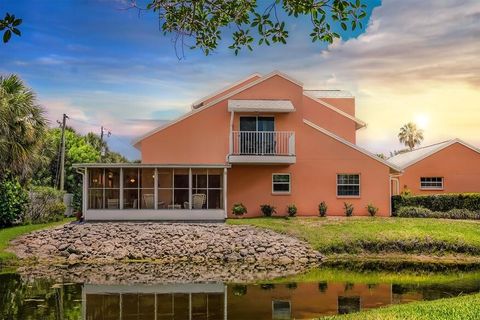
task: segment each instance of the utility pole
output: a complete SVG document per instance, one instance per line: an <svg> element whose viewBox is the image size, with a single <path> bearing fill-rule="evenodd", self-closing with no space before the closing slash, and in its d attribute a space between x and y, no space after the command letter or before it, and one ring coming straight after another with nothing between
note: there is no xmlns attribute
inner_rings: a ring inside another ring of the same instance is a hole
<svg viewBox="0 0 480 320"><path fill-rule="evenodd" d="M101 157L105 156L106 150L104 149L106 149L103 145L103 143L104 133L107 132L107 137L110 137L111 133L111 132L102 126L101 126L100 143L100 149L101 147L100 153L101 151Z"/></svg>
<svg viewBox="0 0 480 320"><path fill-rule="evenodd" d="M62 192L64 189L65 169L65 133L66 121L69 117L65 114L63 114L63 117L61 125L62 129L61 138L61 149L60 170L60 184L59 188Z"/></svg>

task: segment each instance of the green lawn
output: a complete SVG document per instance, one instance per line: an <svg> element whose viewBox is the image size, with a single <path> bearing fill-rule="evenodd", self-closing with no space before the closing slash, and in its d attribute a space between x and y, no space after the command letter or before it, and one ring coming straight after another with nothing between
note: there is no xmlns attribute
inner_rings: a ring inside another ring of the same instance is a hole
<svg viewBox="0 0 480 320"><path fill-rule="evenodd" d="M230 219L226 222L233 225L246 224L271 229L281 233L289 234L305 240L322 253L327 255L340 254L386 254L447 255L456 254L469 256L480 255L480 222L476 221L409 218L326 218L312 217L310 218L263 218L241 219Z"/></svg>
<svg viewBox="0 0 480 320"><path fill-rule="evenodd" d="M475 294L458 297L425 302L415 302L402 305L398 305L382 308L345 315L322 318L323 319L348 320L346 319L367 320L379 319L386 320L475 320L480 319L480 294Z"/></svg>
<svg viewBox="0 0 480 320"><path fill-rule="evenodd" d="M60 221L42 224L35 224L18 226L2 229L0 229L0 264L2 264L15 259L15 255L12 253L4 251L7 248L10 241L19 236L37 230L56 226L61 225L68 222L73 221L73 218L69 218L62 221Z"/></svg>

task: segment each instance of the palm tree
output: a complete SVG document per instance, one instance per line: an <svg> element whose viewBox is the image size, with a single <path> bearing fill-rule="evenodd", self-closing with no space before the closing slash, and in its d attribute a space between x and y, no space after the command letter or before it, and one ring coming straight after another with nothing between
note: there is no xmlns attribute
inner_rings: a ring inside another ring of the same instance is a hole
<svg viewBox="0 0 480 320"><path fill-rule="evenodd" d="M400 128L400 131L398 135L399 141L402 143L411 150L415 147L415 146L420 145L424 138L423 135L423 130L418 128L417 127L415 123L409 122Z"/></svg>
<svg viewBox="0 0 480 320"><path fill-rule="evenodd" d="M37 104L36 97L33 91L25 85L19 77L15 75L11 75L4 77L0 75L0 175L8 171L24 180L29 176L40 159L44 135L47 127L47 121L44 115L44 110Z"/></svg>

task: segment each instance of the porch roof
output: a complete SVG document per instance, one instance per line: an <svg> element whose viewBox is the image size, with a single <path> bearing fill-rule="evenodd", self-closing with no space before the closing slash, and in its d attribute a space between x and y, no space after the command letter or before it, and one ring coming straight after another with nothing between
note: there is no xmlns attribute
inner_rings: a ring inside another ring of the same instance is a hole
<svg viewBox="0 0 480 320"><path fill-rule="evenodd" d="M290 100L228 100L228 111L241 112L294 112L295 108Z"/></svg>
<svg viewBox="0 0 480 320"><path fill-rule="evenodd" d="M71 165L75 168L213 168L229 168L232 166L228 164L155 164L133 163L78 163Z"/></svg>

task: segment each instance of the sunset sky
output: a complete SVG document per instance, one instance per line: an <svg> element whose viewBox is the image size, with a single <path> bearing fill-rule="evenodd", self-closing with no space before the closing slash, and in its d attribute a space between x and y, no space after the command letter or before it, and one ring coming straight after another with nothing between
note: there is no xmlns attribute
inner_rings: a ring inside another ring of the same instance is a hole
<svg viewBox="0 0 480 320"><path fill-rule="evenodd" d="M287 44L256 48L253 52L241 52L237 57L227 48L231 41L226 33L220 49L207 58L199 51L186 51L185 59L177 59L170 37L159 32L158 18L153 14L124 9L129 5L127 0L42 1L4 0L0 2L0 15L10 12L23 19L21 38L15 37L6 45L0 44L0 74L18 73L37 93L39 101L46 109L53 125L66 112L71 118L69 125L82 132L91 131L99 132L102 125L111 130L112 134L108 141L112 149L124 153L131 159L139 158L139 153L130 145L130 141L163 121L172 119L189 110L193 101L254 72L267 73L280 70L303 82L308 89L347 89L356 96L357 116L369 125L358 131L358 144L373 152L385 153L402 147L397 140L398 128L411 120L426 130L424 145L456 137L480 147L480 0L403 0L367 1L369 14L363 30L342 34L342 39L329 46L311 42L308 36L311 27L309 19L287 19L290 36Z"/></svg>

